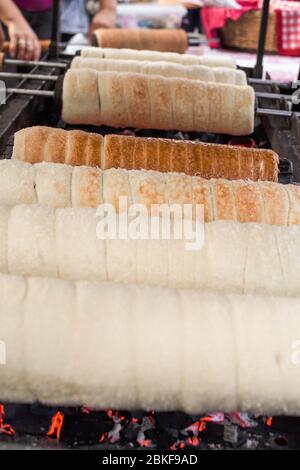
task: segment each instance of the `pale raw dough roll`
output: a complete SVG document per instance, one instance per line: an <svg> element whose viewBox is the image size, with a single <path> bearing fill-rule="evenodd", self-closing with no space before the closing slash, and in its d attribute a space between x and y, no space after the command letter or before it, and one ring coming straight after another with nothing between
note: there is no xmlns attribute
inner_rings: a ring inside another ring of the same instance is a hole
<svg viewBox="0 0 300 470"><path fill-rule="evenodd" d="M106 239L107 276L109 281L122 282L134 283L137 279L137 245L133 240L120 238L113 239ZM121 172L115 170L107 174L103 181L103 198L106 204L112 205L118 214L123 217L120 221L120 225L123 224L127 227L127 223L125 218L127 213L127 209L133 202L133 195L130 189L129 172ZM122 257L118 256L121 250L123 254ZM131 263L131 270L127 269Z"/></svg>
<svg viewBox="0 0 300 470"><path fill-rule="evenodd" d="M98 78L96 73L90 69L77 69L76 74L73 74L67 71L64 79L62 101L63 99L63 112L62 110L63 119L74 123L79 122L86 124L91 124L98 125L102 124L100 107L101 108L98 86Z"/></svg>
<svg viewBox="0 0 300 470"><path fill-rule="evenodd" d="M8 273L8 223L10 215L11 210L9 206L0 206L0 272L4 273Z"/></svg>
<svg viewBox="0 0 300 470"><path fill-rule="evenodd" d="M72 176L74 169L72 166L61 164L53 164L42 163L34 165L35 175L35 187L38 203L44 205L50 205L53 207L68 207L72 205L71 197L71 188ZM26 204L26 201L22 202Z"/></svg>
<svg viewBox="0 0 300 470"><path fill-rule="evenodd" d="M157 76L134 73L100 72L90 69L70 69L65 76L63 88L63 119L70 124L83 124L106 125L116 127L130 127L171 130L214 132L235 135L244 135L249 134L253 131L254 123L254 92L251 87L223 84L176 78L166 78ZM88 109L86 96L82 91L88 81L92 99L99 103L98 110Z"/></svg>
<svg viewBox="0 0 300 470"><path fill-rule="evenodd" d="M141 219L139 207L137 213L130 212L128 219L123 219L122 237L106 216L91 208L81 209L55 209L33 205L31 206L16 206L12 209L7 222L5 213L0 219L0 228L1 238L5 240L7 229L7 263L5 263L5 244L3 249L2 260L3 270L16 274L60 277L71 280L81 279L103 281L135 282L160 286L181 287L245 293L298 296L300 291L300 226L280 227L254 223L246 224L224 221L206 223L203 227L197 227L198 248L195 250L195 237L191 240L181 235L181 239L174 239L173 226L179 221L178 214L171 224L170 235L166 234L163 240L160 231L157 239L144 239L152 221L148 219L148 228L142 228L143 239L139 239L132 221L133 217L138 230ZM188 217L185 221L185 229L191 221ZM191 241L194 249L188 253ZM168 212L161 212L160 217L168 215ZM200 247L204 235L204 245Z"/></svg>
<svg viewBox="0 0 300 470"><path fill-rule="evenodd" d="M5 346L6 360L6 365L1 365L0 379L0 391L1 399L5 400L6 397L11 402L28 403L35 401L36 397L31 388L26 383L27 376L26 369L26 330L24 323L26 317L25 310L25 304L28 291L28 284L27 280L21 277L11 276L7 276L0 274L0 294L1 298L0 319L0 340L4 342ZM5 302L7 307L3 308Z"/></svg>
<svg viewBox="0 0 300 470"><path fill-rule="evenodd" d="M96 233L97 225L99 219L96 215L96 211L89 208L83 209L57 209L55 225L56 240L57 270L60 278L71 279L79 279L103 281L107 280L107 275L106 246L105 241L98 238Z"/></svg>
<svg viewBox="0 0 300 470"><path fill-rule="evenodd" d="M211 67L217 67L236 68L235 61L231 58L212 55L204 55L180 54L169 52L145 51L139 51L131 49L120 49L106 48L89 47L81 49L81 56L89 58L111 59L122 60L136 60L150 62L160 62L162 61L178 63L184 65L205 65Z"/></svg>
<svg viewBox="0 0 300 470"><path fill-rule="evenodd" d="M35 171L33 166L29 164L11 160L2 159L0 162L0 203L4 203L10 205L23 204L21 203L32 204L37 202L36 194L34 186L35 184Z"/></svg>
<svg viewBox="0 0 300 470"><path fill-rule="evenodd" d="M71 204L67 205L62 205L59 207L97 207L103 203L103 192L102 173L101 169L82 166L78 167L72 168L71 190L72 194L72 199Z"/></svg>
<svg viewBox="0 0 300 470"><path fill-rule="evenodd" d="M43 206L35 205L30 206L24 205L19 205L12 208L9 216L7 229L8 233L7 246L7 264L9 272L19 274L26 276L33 275L51 276L55 277L59 276L57 249L58 245L56 231L56 210L52 208Z"/></svg>
<svg viewBox="0 0 300 470"><path fill-rule="evenodd" d="M194 176L189 176L183 173L164 173L152 171L113 169L103 171L98 168L82 166L73 167L68 165L41 163L31 166L25 163L10 161L0 161L0 180L2 184L0 195L0 204L15 205L29 202L56 207L89 207L96 208L103 203L111 204L119 211L119 198L125 195L130 203L142 204L155 215L156 211L154 205L161 204L193 204L203 205L205 222L220 220L230 220L243 223L251 222L282 226L300 224L300 188L293 185L285 185L269 182L255 182L239 180L211 179L207 180ZM134 156L136 166L143 166L142 155L138 147ZM20 186L14 185L20 180ZM33 174L29 169L34 169ZM10 174L9 178L3 177Z"/></svg>
<svg viewBox="0 0 300 470"><path fill-rule="evenodd" d="M181 78L204 81L218 82L242 86L247 84L247 80L246 75L243 71L239 70L218 67L214 68L202 65L185 65L169 62L148 62L129 60L122 60L87 58L76 56L71 63L71 68L89 68L97 70L99 72L110 71L142 73L148 75L158 75L166 77Z"/></svg>
<svg viewBox="0 0 300 470"><path fill-rule="evenodd" d="M300 380L297 345L300 335L299 298L291 299L281 297L247 296L145 287L80 282L74 283L61 280L0 275L0 312L1 340L5 342L7 350L7 365L1 368L0 399L5 402L38 402L49 405L89 406L98 409L116 409L179 410L196 414L212 412L221 409L225 412L246 411L261 415L300 415Z"/></svg>

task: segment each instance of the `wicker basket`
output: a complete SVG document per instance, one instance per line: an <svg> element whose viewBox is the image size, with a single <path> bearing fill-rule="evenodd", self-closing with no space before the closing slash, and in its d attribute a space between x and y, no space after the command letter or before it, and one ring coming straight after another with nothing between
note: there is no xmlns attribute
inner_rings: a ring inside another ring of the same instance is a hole
<svg viewBox="0 0 300 470"><path fill-rule="evenodd" d="M241 16L237 21L227 20L225 27L220 30L222 45L229 48L237 48L241 50L253 51L257 50L260 25L261 15L261 10L253 10L255 11L250 11ZM269 17L268 28L265 47L267 52L277 52L277 37L276 16L274 12L270 12Z"/></svg>

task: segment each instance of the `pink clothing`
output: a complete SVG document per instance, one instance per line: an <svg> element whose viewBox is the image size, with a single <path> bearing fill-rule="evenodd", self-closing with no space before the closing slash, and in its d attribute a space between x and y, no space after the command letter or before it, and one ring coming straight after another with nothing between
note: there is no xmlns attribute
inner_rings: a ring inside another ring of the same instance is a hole
<svg viewBox="0 0 300 470"><path fill-rule="evenodd" d="M29 11L41 11L49 9L52 7L52 0L14 0L14 3L21 9Z"/></svg>

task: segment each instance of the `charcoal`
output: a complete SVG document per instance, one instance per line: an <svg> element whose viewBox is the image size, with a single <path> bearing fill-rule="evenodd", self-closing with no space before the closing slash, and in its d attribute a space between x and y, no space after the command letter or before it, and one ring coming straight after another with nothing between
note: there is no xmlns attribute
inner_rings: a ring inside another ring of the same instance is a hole
<svg viewBox="0 0 300 470"><path fill-rule="evenodd" d="M131 442L129 441L135 442L137 439L139 431L141 427L140 424L136 423L131 423L126 426L123 429L120 434L122 441Z"/></svg>
<svg viewBox="0 0 300 470"><path fill-rule="evenodd" d="M156 429L151 429L145 432L145 438L155 444L155 447L160 450L165 450L170 449L173 444L177 441L177 438L166 430L162 432L160 432Z"/></svg>
<svg viewBox="0 0 300 470"><path fill-rule="evenodd" d="M121 410L117 412L118 417L120 418L123 425L130 423L131 423L132 419L132 413L126 410Z"/></svg>
<svg viewBox="0 0 300 470"><path fill-rule="evenodd" d="M142 420L141 428L143 432L144 432L153 428L154 428L155 424L155 422L152 416L144 416Z"/></svg>
<svg viewBox="0 0 300 470"><path fill-rule="evenodd" d="M113 429L114 425L113 421L109 418L105 412L98 412L86 413L78 412L72 415L65 415L60 436L60 441L76 446L77 445L94 444L98 443L101 436L105 433L107 433Z"/></svg>
<svg viewBox="0 0 300 470"><path fill-rule="evenodd" d="M3 421L3 426L11 426L17 433L12 436L7 436L0 430L0 449L16 446L47 448L83 448L87 446L122 449L143 448L166 450L205 449L300 449L300 417L275 417L271 420L266 417L255 417L249 414L249 421L254 422L257 426L243 428L237 423L232 423L227 414L225 420L216 422L208 421L203 422L203 416L191 416L181 412L148 412L141 410L97 411L84 407L80 408L66 407L47 407L39 404L29 405L4 404L5 415ZM56 429L49 438L47 434L53 418L59 411L63 416L63 422L59 433Z"/></svg>
<svg viewBox="0 0 300 470"><path fill-rule="evenodd" d="M5 404L5 421L10 423L14 430L18 433L24 433L35 435L43 435L48 428L51 421L51 419L55 412L57 408L47 407L37 403L32 405L20 404Z"/></svg>
<svg viewBox="0 0 300 470"><path fill-rule="evenodd" d="M159 412L155 413L155 419L157 426L161 427L162 428L172 428L179 429L177 430L183 429L189 426L194 422L192 417L182 412Z"/></svg>
<svg viewBox="0 0 300 470"><path fill-rule="evenodd" d="M132 417L137 420L141 423L143 418L147 413L143 410L134 410L132 413Z"/></svg>

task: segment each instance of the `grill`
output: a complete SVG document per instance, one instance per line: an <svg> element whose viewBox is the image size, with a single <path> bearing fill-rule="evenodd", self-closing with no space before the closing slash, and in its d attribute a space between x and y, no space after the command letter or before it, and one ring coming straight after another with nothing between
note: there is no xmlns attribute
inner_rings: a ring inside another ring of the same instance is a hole
<svg viewBox="0 0 300 470"><path fill-rule="evenodd" d="M222 414L216 413L205 416L191 416L181 412L148 412L141 410L92 410L88 408L47 407L39 404L28 405L27 404L0 404L0 449L63 449L68 448L91 449L132 449L137 448L181 450L188 449L295 449L300 447L300 417L259 417L241 413ZM97 128L90 126L79 126L83 130L105 134L114 132L140 136L146 136L196 140L207 142L268 148L275 150L280 155L279 174L279 181L283 184L300 182L300 106L291 103L291 96L294 91L291 84L281 84L253 77L258 77L263 49L263 41L260 45L258 63L254 71L246 70L250 82L257 92L257 113L256 126L253 135L241 138L224 135L201 133L166 132L150 130ZM22 128L33 125L47 125L70 129L79 128L74 126L69 126L60 120L59 112L52 98L39 96L8 93L6 106L0 107L0 150L2 158L12 158L13 133ZM54 81L5 78L6 87L38 91L50 91L54 89ZM22 72L52 76L63 74L63 67L54 66L39 65L23 69ZM53 54L58 63L69 64L72 57L56 54L55 41L52 41L52 49L42 58L45 63L53 62ZM5 72L17 72L13 65L7 63ZM57 29L54 24L54 40L57 35Z"/></svg>
<svg viewBox="0 0 300 470"><path fill-rule="evenodd" d="M74 129L79 129L91 132L105 134L114 133L147 137L162 137L166 138L188 140L262 148L272 148L280 155L279 174L279 181L283 183L300 182L300 148L297 142L300 132L300 114L297 109L300 105L292 105L290 98L294 90L291 84L279 84L252 78L248 81L253 80L257 96L256 110L263 110L264 115L257 116L255 131L251 136L241 138L228 135L196 132L186 133L178 131L166 131L131 129L117 129L104 126L99 127L91 126L69 126L60 119L60 105L51 97L20 95L16 93L10 93L7 98L7 104L0 111L0 152L6 158L11 158L13 142L13 133L22 128L33 125L49 125L69 130ZM53 90L56 82L38 81L26 78L22 79L16 84L16 79L4 79L8 87L13 86L17 89L33 90L33 92L48 91ZM61 69L37 66L30 70L30 74L45 74L63 77ZM71 61L71 57L63 56L59 62L67 64ZM272 97L265 98L266 94ZM278 94L281 98L277 99Z"/></svg>
<svg viewBox="0 0 300 470"><path fill-rule="evenodd" d="M229 415L218 413L206 416L190 416L180 412L152 413L139 410L133 411L91 410L83 408L47 407L39 405L4 404L0 418L0 448L30 448L131 449L138 448L173 449L225 449L229 448L274 449L299 448L299 436L300 418L292 417L256 417L237 413ZM105 134L114 132L132 135L161 137L196 140L224 144L251 146L262 148L272 148L280 154L279 181L283 184L300 181L300 147L297 141L300 132L296 106L291 107L290 97L294 90L290 84L283 85L255 80L253 85L258 92L287 95L288 100L257 97L257 106L270 109L270 114L257 119L254 135L243 137L236 137L218 134L170 132L150 130L124 129L112 129L107 127L79 126L83 130ZM13 139L13 132L25 126L36 124L49 125L71 130L79 127L66 125L61 119L52 99L42 97L11 94L8 98L8 105L0 109L0 145L3 157L10 158L12 153ZM38 90L49 90L54 87L52 82L23 79L13 86ZM30 73L61 74L61 68L37 66L31 69ZM287 111L290 116L272 115L272 111ZM62 57L58 60L66 64L70 61L70 57ZM45 55L44 60L51 60Z"/></svg>
<svg viewBox="0 0 300 470"><path fill-rule="evenodd" d="M265 449L274 450L299 448L300 442L300 418L292 417L256 417L238 413L229 414L217 413L205 416L192 416L179 412L147 412L139 410L133 411L94 411L87 408L57 408L38 405L20 405L8 404L4 407L5 415L0 418L0 450L13 448L40 449L106 449L125 450L142 448L163 450L240 449Z"/></svg>

